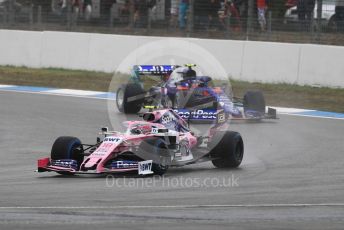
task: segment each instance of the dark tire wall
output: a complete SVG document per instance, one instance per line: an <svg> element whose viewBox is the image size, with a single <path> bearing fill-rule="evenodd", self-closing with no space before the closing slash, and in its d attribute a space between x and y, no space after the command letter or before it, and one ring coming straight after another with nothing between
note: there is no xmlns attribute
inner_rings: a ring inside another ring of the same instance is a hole
<svg viewBox="0 0 344 230"><path fill-rule="evenodd" d="M51 150L51 158L52 160L65 159L72 159L77 161L78 162L78 166L80 166L84 158L82 154L82 147L81 142L78 138L74 137L67 136L63 136L58 138L57 138L54 143Z"/></svg>
<svg viewBox="0 0 344 230"><path fill-rule="evenodd" d="M142 99L137 100L130 102L126 101L128 100L128 98L142 94L144 94L145 93L141 86L139 84L131 83L132 84L122 85L121 85L117 91L116 98L117 96L119 91L123 89L124 93L123 103L121 107L117 102L117 97L116 99L116 103L119 111L124 113L129 114L137 113L140 111L144 100Z"/></svg>
<svg viewBox="0 0 344 230"><path fill-rule="evenodd" d="M215 167L220 168L234 168L238 167L241 163L243 158L244 150L244 146L243 141L241 136L238 132L228 131L222 132L217 132L212 139L210 143L209 148L211 149L210 153L210 157L215 158L212 162Z"/></svg>
<svg viewBox="0 0 344 230"><path fill-rule="evenodd" d="M263 93L260 91L249 91L245 93L243 100L244 111L247 112L245 111L251 110L259 112L264 114L265 112L265 99Z"/></svg>

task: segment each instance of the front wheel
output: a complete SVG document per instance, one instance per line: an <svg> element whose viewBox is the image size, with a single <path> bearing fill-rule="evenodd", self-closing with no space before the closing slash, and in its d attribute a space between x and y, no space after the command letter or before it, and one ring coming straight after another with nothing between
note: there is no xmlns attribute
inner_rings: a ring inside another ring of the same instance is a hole
<svg viewBox="0 0 344 230"><path fill-rule="evenodd" d="M209 145L210 151L210 157L213 158L212 162L215 167L220 168L234 168L238 167L241 163L243 158L244 152L244 146L243 141L241 136L238 132L228 131L223 132L219 132L214 135Z"/></svg>
<svg viewBox="0 0 344 230"><path fill-rule="evenodd" d="M54 143L51 150L51 159L54 160L72 160L76 161L77 167L74 169L79 169L81 164L82 164L84 157L83 152L83 148L81 142L78 138L74 137L67 136L64 136L57 138ZM65 173L61 173L59 174L63 174Z"/></svg>
<svg viewBox="0 0 344 230"><path fill-rule="evenodd" d="M248 112L257 112L261 114L261 115L265 114L265 99L263 93L260 91L249 91L245 93L243 101L243 105L245 114Z"/></svg>
<svg viewBox="0 0 344 230"><path fill-rule="evenodd" d="M116 93L116 104L119 111L123 113L129 114L134 113L138 113L141 109L144 100L144 96L145 92L139 84L132 83L125 85L121 85L118 89Z"/></svg>

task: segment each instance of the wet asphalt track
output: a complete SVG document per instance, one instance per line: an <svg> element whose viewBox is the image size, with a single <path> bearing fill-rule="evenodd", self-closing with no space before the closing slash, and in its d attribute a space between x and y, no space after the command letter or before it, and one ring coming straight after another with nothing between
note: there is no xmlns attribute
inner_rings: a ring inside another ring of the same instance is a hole
<svg viewBox="0 0 344 230"><path fill-rule="evenodd" d="M53 173L38 174L34 172L37 159L49 155L51 146L55 138L61 135L78 136L85 143L93 143L100 127L109 125L106 101L71 97L9 92L0 92L0 229L59 229L64 227L74 229L231 229L344 229L344 121L327 119L286 116L280 116L280 121L248 124L242 123L232 124L232 129L241 132L245 143L245 154L242 166L235 170L220 170L207 163L169 170L164 179L152 178L129 178L119 177L107 182L105 177L80 176L71 178L57 175ZM206 183L211 179L221 182L225 181L225 186L213 186L191 187L184 180L191 180ZM119 121L126 119L123 115L113 112ZM130 183L141 182L137 187ZM234 178L230 187L229 178Z"/></svg>

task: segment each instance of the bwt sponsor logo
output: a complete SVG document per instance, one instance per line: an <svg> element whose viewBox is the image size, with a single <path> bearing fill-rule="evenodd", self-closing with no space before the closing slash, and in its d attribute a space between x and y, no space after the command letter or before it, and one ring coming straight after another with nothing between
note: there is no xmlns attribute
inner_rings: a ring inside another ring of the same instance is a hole
<svg viewBox="0 0 344 230"><path fill-rule="evenodd" d="M189 119L187 118L194 119L208 119L213 120L211 119L216 119L216 113L218 113L214 110L206 110L198 109L200 110L189 112L191 111L185 110L173 110L180 116L184 119Z"/></svg>
<svg viewBox="0 0 344 230"><path fill-rule="evenodd" d="M115 143L120 141L121 139L120 138L112 137L108 137L106 138L105 138L103 142L115 142Z"/></svg>
<svg viewBox="0 0 344 230"><path fill-rule="evenodd" d="M150 161L149 163L141 164L139 164L139 170L143 171L150 170L151 170L152 166L152 164Z"/></svg>

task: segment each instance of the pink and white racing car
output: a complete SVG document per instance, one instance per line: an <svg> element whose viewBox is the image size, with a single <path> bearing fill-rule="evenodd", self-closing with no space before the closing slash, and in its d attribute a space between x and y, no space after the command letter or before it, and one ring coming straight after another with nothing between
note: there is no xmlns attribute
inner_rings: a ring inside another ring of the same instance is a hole
<svg viewBox="0 0 344 230"><path fill-rule="evenodd" d="M93 145L82 144L78 138L65 136L57 138L52 147L50 158L38 159L38 172L44 172L51 171L66 175L83 174L104 174L124 172L134 172L140 175L153 174L163 175L170 167L175 167L207 161L212 161L215 167L226 168L238 167L242 162L244 150L244 146L242 138L239 133L227 130L227 126L226 117L223 111L218 111L216 120L209 130L207 135L203 136L194 134L188 127L188 123L184 120L172 109L165 109L161 110L151 111L141 114L143 120L139 121L126 121L127 129L124 133L114 131L110 131L106 128L102 128L102 137L97 137L97 143Z"/></svg>

